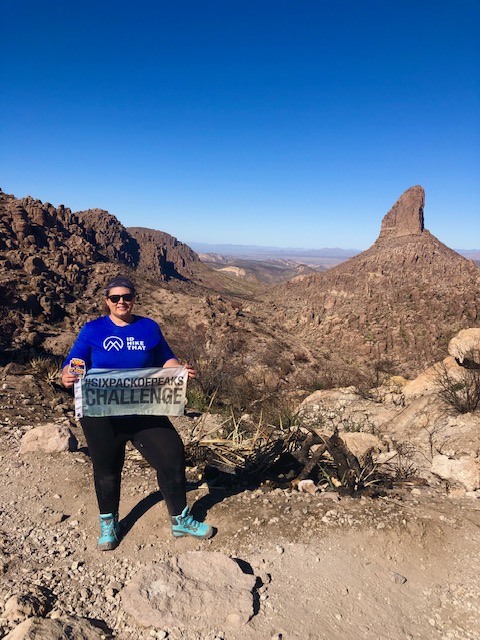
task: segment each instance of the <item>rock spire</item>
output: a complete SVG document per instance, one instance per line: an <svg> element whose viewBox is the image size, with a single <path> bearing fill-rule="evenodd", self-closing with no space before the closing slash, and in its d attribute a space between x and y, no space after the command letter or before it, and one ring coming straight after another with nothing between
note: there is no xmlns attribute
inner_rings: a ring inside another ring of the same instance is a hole
<svg viewBox="0 0 480 640"><path fill-rule="evenodd" d="M420 235L424 230L424 216L425 194L424 190L419 184L410 188L403 193L390 210L384 217L382 221L380 234L378 240L380 240L412 235Z"/></svg>

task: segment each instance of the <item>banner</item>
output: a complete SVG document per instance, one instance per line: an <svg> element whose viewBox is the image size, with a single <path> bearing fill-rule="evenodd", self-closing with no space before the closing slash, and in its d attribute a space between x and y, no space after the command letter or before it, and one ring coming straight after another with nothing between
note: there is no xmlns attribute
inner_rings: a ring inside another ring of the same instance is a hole
<svg viewBox="0 0 480 640"><path fill-rule="evenodd" d="M161 415L178 416L183 415L186 403L186 391L188 375L187 369L183 367L172 367L170 368L153 368L112 370L104 369L92 369L82 378L80 377L74 386L75 398L75 417L123 416L128 415Z"/></svg>

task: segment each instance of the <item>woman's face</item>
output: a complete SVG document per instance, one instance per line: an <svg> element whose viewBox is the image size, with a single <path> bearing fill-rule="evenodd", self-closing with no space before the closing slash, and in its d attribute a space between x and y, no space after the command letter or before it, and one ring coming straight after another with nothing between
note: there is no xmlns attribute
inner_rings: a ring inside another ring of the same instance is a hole
<svg viewBox="0 0 480 640"><path fill-rule="evenodd" d="M109 310L110 315L121 320L127 321L131 318L133 306L135 301L135 297L131 290L125 287L115 287L110 290L108 295L105 299L105 302ZM128 299L124 299L126 295Z"/></svg>

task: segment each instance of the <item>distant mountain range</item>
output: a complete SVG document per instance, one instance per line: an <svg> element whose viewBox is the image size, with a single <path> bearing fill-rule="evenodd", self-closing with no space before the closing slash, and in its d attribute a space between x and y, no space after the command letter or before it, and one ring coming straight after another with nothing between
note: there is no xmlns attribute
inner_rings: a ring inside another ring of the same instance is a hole
<svg viewBox="0 0 480 640"><path fill-rule="evenodd" d="M213 244L197 242L187 242L188 246L198 253L213 253L225 255L232 255L242 257L262 257L289 258L292 256L311 258L338 258L347 259L360 253L360 250L354 249L328 248L315 249L295 248L291 247L283 248L271 246L244 245L230 244Z"/></svg>
<svg viewBox="0 0 480 640"><path fill-rule="evenodd" d="M455 251L466 258L470 260L474 260L476 262L480 262L480 249L473 249L469 250L461 249L456 249Z"/></svg>
<svg viewBox="0 0 480 640"><path fill-rule="evenodd" d="M289 247L284 248L272 246L244 245L238 244L213 244L192 241L187 243L192 249L198 253L205 253L220 254L226 256L235 256L247 259L266 259L270 258L291 259L306 259L314 261L316 259L332 259L339 263L361 253L361 250L357 249L328 248L312 249ZM456 252L470 260L480 261L480 249L455 249Z"/></svg>

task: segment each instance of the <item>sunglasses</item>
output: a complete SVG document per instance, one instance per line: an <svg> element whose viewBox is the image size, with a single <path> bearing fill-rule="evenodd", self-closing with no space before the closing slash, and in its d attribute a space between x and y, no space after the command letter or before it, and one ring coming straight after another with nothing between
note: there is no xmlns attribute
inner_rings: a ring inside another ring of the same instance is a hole
<svg viewBox="0 0 480 640"><path fill-rule="evenodd" d="M117 303L122 299L126 302L130 302L134 299L134 294L132 293L128 293L126 294L119 295L115 294L111 295L107 296L107 297L111 302L116 304Z"/></svg>

